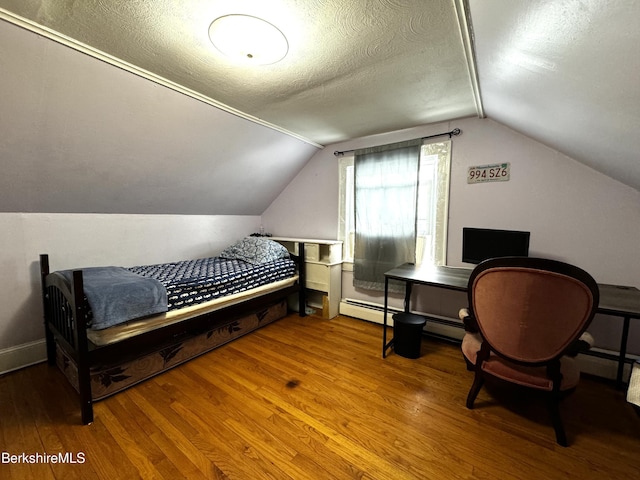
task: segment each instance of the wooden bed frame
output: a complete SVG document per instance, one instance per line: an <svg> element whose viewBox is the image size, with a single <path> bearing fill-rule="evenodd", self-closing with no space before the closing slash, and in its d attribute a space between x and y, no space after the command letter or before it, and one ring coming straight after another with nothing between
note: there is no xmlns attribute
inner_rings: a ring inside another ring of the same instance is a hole
<svg viewBox="0 0 640 480"><path fill-rule="evenodd" d="M268 307L284 302L292 294L296 294L300 316L305 316L305 278L304 243L298 243L298 254L290 256L297 263L298 280L295 284L245 301L134 336L118 342L98 347L87 339L87 313L91 311L83 291L83 278L81 269L73 271L73 281L70 287L56 275L50 275L48 254L40 255L40 268L48 365L60 365L60 357L75 364L72 378L66 373L69 380L79 392L82 423L87 424L93 423L93 404L96 400L92 394L91 369L98 365L109 365L112 371L120 371L118 366L157 352L176 351L175 347L204 336L210 337L214 330L233 329L233 321L252 315L260 316ZM223 339L218 343L197 351L184 360L172 364L148 376L153 376L244 334L240 333L235 336ZM250 327L254 330L261 324L256 325ZM112 394L105 394L101 399Z"/></svg>

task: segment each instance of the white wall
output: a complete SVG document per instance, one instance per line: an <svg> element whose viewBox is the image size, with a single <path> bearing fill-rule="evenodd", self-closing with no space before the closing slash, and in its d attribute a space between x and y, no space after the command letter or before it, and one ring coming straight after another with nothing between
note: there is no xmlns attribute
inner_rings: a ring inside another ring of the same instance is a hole
<svg viewBox="0 0 640 480"><path fill-rule="evenodd" d="M490 120L470 121L472 128L464 128L464 134L454 140L450 199L449 258L451 264L460 266L461 244L461 231L463 226L479 226L513 228L531 231L530 255L541 255L575 263L588 271L601 283L620 283L640 286L640 258L637 254L637 240L640 233L640 192L593 170L562 154ZM466 183L466 170L468 166L511 161L511 181L470 185Z"/></svg>
<svg viewBox="0 0 640 480"><path fill-rule="evenodd" d="M453 138L448 243L448 265L461 266L461 235L463 226L531 230L531 255L550 257L576 264L591 273L598 282L640 286L640 257L637 245L640 238L640 192L599 173L558 152L489 119L464 119L446 123L368 137L330 146L317 153L263 215L263 223L267 230L279 235L326 238L336 238L338 227L338 163L332 152L405 140L460 128L463 134ZM453 316L467 301L463 294L423 288L418 294L417 307L426 311ZM482 184L466 184L468 166L511 162L511 181ZM618 349L622 321L599 315L590 329L596 337L597 345L605 348ZM355 291L350 284L350 273L344 273L343 296L380 300L378 296ZM640 321L633 321L630 336L630 350L640 354Z"/></svg>
<svg viewBox="0 0 640 480"><path fill-rule="evenodd" d="M0 266L2 273L0 280L0 372L4 370L2 362L2 351L42 340L44 336L39 271L39 254L49 253L51 270L56 270L92 266L131 266L197 258L214 255L233 242L259 229L260 216L213 216L78 214L0 213Z"/></svg>

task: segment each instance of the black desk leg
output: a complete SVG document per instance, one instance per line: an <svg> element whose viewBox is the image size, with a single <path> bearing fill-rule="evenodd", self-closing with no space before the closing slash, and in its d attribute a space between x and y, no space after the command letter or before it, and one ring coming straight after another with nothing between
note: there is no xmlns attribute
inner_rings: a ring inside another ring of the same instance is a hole
<svg viewBox="0 0 640 480"><path fill-rule="evenodd" d="M387 344L387 322L388 300L388 285L389 281L388 277L385 277L384 297L383 320L383 336L382 353L382 357L386 359L386 351L388 347Z"/></svg>
<svg viewBox="0 0 640 480"><path fill-rule="evenodd" d="M405 313L410 313L410 301L412 292L412 288L413 284L411 281L406 281L405 284L405 290L404 309Z"/></svg>
<svg viewBox="0 0 640 480"><path fill-rule="evenodd" d="M616 381L616 388L621 389L623 385L623 375L624 367L626 359L626 353L627 343L629 331L630 317L626 316L625 315L624 319L622 335L619 355L617 376Z"/></svg>

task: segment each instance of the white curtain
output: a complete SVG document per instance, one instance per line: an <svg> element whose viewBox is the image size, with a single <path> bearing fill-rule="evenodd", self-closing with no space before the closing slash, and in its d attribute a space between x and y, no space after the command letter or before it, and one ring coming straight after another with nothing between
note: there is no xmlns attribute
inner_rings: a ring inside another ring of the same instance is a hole
<svg viewBox="0 0 640 480"><path fill-rule="evenodd" d="M420 151L422 140L417 140L355 151L355 240L354 263L354 286L365 289L382 290L384 286L384 273L394 267L406 262L415 262L417 185L419 169ZM397 289L390 285L391 290Z"/></svg>

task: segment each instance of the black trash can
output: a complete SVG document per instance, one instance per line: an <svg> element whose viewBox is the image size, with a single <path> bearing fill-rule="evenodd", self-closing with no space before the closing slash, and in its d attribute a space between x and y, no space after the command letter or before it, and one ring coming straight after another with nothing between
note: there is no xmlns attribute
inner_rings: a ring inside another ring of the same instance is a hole
<svg viewBox="0 0 640 480"><path fill-rule="evenodd" d="M395 353L404 357L414 359L420 357L422 334L422 330L426 323L426 318L420 315L408 313L397 313L393 315L394 325L394 336L393 343Z"/></svg>

